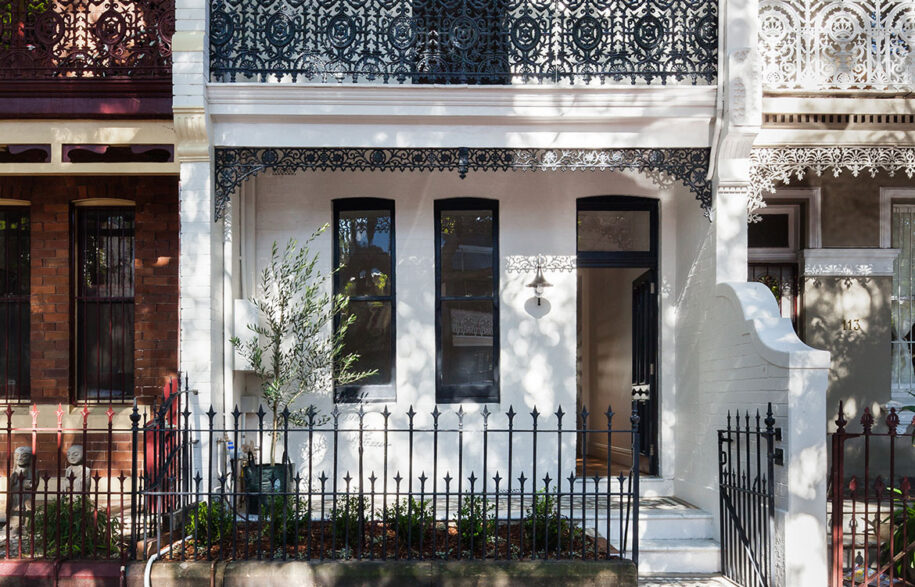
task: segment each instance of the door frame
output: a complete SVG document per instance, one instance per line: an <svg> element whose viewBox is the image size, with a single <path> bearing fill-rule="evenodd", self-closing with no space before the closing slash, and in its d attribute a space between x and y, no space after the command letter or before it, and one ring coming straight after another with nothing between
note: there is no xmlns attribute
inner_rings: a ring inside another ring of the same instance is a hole
<svg viewBox="0 0 915 587"><path fill-rule="evenodd" d="M659 217L660 199L636 196L605 195L577 198L576 203L576 243L577 267L581 269L594 268L644 268L653 274L655 281L655 289L654 303L658 305L655 313L657 322L654 329L655 342L653 346L655 370L654 375L654 400L649 407L648 411L654 421L649 430L652 437L649 441L650 446L641 448L651 450L649 475L657 475L660 471L660 451L659 447L660 383L659 355L661 331L660 326L660 299L658 283L659 275ZM581 252L577 250L579 233L578 214L582 211L649 211L649 251L587 251Z"/></svg>

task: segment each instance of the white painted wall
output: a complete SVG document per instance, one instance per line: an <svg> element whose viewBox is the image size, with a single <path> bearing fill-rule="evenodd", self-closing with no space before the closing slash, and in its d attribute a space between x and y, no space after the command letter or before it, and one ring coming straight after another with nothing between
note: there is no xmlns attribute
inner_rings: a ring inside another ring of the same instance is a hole
<svg viewBox="0 0 915 587"><path fill-rule="evenodd" d="M561 403L566 414L562 427L573 432L576 386L576 272L548 272L545 277L555 285L547 290L539 313L531 302L532 292L526 285L534 274L508 272L508 258L544 254L575 257L576 197L617 194L659 197L661 201L662 249L660 269L661 284L677 282L676 237L678 217L701 228L709 226L698 203L688 189L675 185L661 189L637 174L607 173L544 173L500 172L472 173L464 180L451 173L386 173L318 172L289 176L261 175L256 181L256 266L262 268L274 240L284 243L290 236L302 240L331 218L334 197L382 197L395 199L397 294L397 402L391 406L391 427L406 425L405 411L412 405L417 412L415 426L429 426L434 405L434 199L446 197L489 197L498 199L500 232L501 404L491 406L490 428L505 428L505 412L511 404L517 413L515 427L528 427L533 406L540 410L542 427L555 425L553 413ZM662 410L667 418L674 408L673 293L662 284L662 353L667 348L660 370ZM481 477L480 405L465 404L464 478L473 469ZM548 469L555 480L555 434L538 436L538 478ZM406 434L391 435L388 470L407 472ZM456 473L456 434L441 434L439 477L447 470ZM378 434L366 436L365 475L382 466L383 444ZM508 447L490 434L489 476L497 466L504 475ZM530 436L515 438L513 466L517 473L523 465L530 471ZM423 470L430 476L431 449L429 437L416 446L414 478ZM671 429L663 431L661 442L663 472L672 477L674 455ZM290 439L292 458L301 467L309 459L304 434ZM575 434L563 436L564 478L571 472ZM323 269L330 270L331 240L329 231L318 240ZM442 407L441 427L456 427L455 405ZM349 469L355 476L357 464L354 452L339 461L339 476ZM309 397L304 404L314 402L325 415L333 408L329 397ZM329 437L315 442L315 463L325 458ZM341 427L351 427L359 421L348 405L341 419ZM628 405L617 408L619 426L628 426ZM366 417L366 426L380 426L382 416L370 412ZM256 394L257 382L250 376L246 378L247 394ZM366 404L366 411L381 412L382 404Z"/></svg>

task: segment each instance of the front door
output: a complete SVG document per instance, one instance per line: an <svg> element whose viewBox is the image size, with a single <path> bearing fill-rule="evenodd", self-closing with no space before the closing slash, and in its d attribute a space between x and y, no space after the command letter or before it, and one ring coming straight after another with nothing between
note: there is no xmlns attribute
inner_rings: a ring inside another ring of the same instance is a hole
<svg viewBox="0 0 915 587"><path fill-rule="evenodd" d="M634 411L640 418L640 469L649 474L657 474L658 386L657 366L659 319L657 286L658 232L658 200L634 197L603 196L579 199L577 221L578 260L579 403L592 415L587 430L607 425L601 417L609 408L613 414L612 427L617 430L628 430L630 414ZM631 440L620 435L607 440L607 435L581 434L579 438L579 454L583 474L605 474L609 470L628 470L632 465Z"/></svg>
<svg viewBox="0 0 915 587"><path fill-rule="evenodd" d="M632 283L632 387L633 410L639 415L641 457L647 460L641 462L642 468L650 472L657 472L657 452L656 448L658 415L657 386L657 335L658 311L656 278L654 270L647 270Z"/></svg>

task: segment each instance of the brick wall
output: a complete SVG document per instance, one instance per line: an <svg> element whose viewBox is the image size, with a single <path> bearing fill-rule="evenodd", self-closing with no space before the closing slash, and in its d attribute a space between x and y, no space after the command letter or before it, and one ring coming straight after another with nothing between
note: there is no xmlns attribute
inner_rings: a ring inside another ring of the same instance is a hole
<svg viewBox="0 0 915 587"><path fill-rule="evenodd" d="M71 201L88 198L115 198L135 201L136 205L135 314L135 390L140 403L149 403L160 394L167 377L175 373L178 361L178 186L176 177L46 177L6 178L0 185L0 197L31 201L31 400L38 404L72 403L74 394L71 373L71 331L72 327L71 278L73 262L71 258Z"/></svg>

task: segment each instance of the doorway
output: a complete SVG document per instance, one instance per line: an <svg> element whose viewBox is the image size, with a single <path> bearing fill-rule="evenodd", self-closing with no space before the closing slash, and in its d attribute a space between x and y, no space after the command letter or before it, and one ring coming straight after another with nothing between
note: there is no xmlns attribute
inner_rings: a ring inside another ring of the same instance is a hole
<svg viewBox="0 0 915 587"><path fill-rule="evenodd" d="M657 351L658 347L657 244L657 201L645 198L603 196L579 199L577 224L578 242L578 313L578 440L579 474L603 476L629 470L632 465L632 437L627 434L600 434L585 432L581 415L582 407L589 412L587 430L607 430L607 407L613 410L613 429L625 430L630 428L629 418L633 410L640 416L640 471L657 475Z"/></svg>

